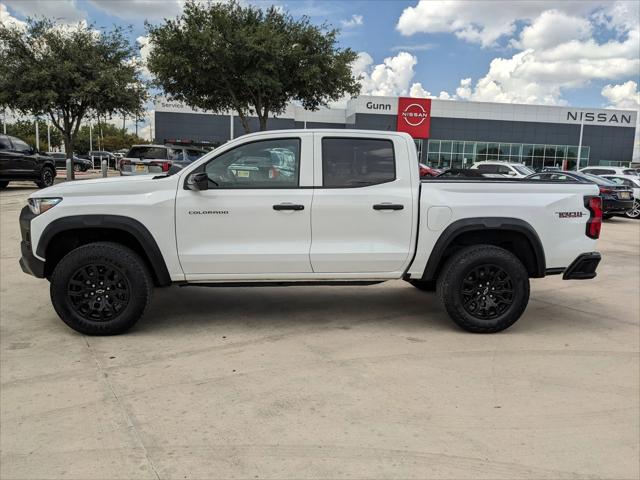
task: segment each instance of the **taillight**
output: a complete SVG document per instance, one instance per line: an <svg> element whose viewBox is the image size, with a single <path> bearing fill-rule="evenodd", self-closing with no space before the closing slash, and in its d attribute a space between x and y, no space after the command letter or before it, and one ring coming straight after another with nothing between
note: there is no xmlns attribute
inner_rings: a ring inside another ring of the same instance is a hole
<svg viewBox="0 0 640 480"><path fill-rule="evenodd" d="M169 171L171 165L170 162L162 162L161 167L162 165L162 171L165 172Z"/></svg>
<svg viewBox="0 0 640 480"><path fill-rule="evenodd" d="M589 238L598 239L600 235L602 220L602 199L598 196L585 196L584 203L585 201L585 207L590 211L590 217L587 222L586 227L586 234Z"/></svg>
<svg viewBox="0 0 640 480"><path fill-rule="evenodd" d="M601 194L612 194L614 190L612 189L600 186L599 189Z"/></svg>

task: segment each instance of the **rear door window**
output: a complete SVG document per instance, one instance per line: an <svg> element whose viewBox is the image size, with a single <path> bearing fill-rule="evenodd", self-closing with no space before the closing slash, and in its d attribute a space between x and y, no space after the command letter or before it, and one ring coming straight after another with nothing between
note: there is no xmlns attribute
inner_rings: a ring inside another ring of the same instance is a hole
<svg viewBox="0 0 640 480"><path fill-rule="evenodd" d="M128 158L139 159L158 159L163 160L167 159L167 149L160 147L151 147L142 146L138 147L132 147L129 151L127 155Z"/></svg>
<svg viewBox="0 0 640 480"><path fill-rule="evenodd" d="M0 150L9 150L13 147L11 147L11 142L10 142L8 137L4 136L0 136Z"/></svg>
<svg viewBox="0 0 640 480"><path fill-rule="evenodd" d="M393 141L384 139L348 138L329 138L322 138L322 160L323 186L329 188L362 187L395 181L396 171ZM287 159L283 159L284 163L288 163Z"/></svg>
<svg viewBox="0 0 640 480"><path fill-rule="evenodd" d="M31 148L28 144L23 141L19 139L14 137L12 143L13 141L13 146L14 150L15 150L22 153L27 153L31 152Z"/></svg>
<svg viewBox="0 0 640 480"><path fill-rule="evenodd" d="M484 173L498 173L498 167L497 165L487 164L480 164L477 169Z"/></svg>

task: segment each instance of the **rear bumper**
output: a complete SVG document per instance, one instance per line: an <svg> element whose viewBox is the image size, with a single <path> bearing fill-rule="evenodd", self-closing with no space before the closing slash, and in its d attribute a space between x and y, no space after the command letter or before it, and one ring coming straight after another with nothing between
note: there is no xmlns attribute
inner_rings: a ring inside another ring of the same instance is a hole
<svg viewBox="0 0 640 480"><path fill-rule="evenodd" d="M35 216L30 210L28 206L25 206L22 210L19 219L22 240L21 241L21 256L19 263L23 272L34 276L38 278L44 278L45 274L45 262L34 256L32 249L31 238L30 233L31 221Z"/></svg>
<svg viewBox="0 0 640 480"><path fill-rule="evenodd" d="M610 199L603 199L603 213L622 213L633 208L634 199L632 198L628 200Z"/></svg>
<svg viewBox="0 0 640 480"><path fill-rule="evenodd" d="M597 276L596 270L601 259L601 254L598 252L590 252L588 253L584 253L578 256L564 272L563 276L563 280L582 280L591 279Z"/></svg>

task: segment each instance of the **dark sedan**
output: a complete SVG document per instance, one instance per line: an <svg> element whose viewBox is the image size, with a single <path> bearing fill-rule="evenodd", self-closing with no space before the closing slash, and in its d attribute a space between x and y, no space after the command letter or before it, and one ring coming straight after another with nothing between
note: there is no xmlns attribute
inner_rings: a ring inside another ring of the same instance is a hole
<svg viewBox="0 0 640 480"><path fill-rule="evenodd" d="M580 183L588 183L595 184L599 187L600 193L603 203L603 218L610 218L614 215L619 214L624 214L629 210L633 208L633 191L625 186L617 184L602 177L580 172L558 171L556 172L543 172L534 174L525 178L525 180L533 180L557 182Z"/></svg>
<svg viewBox="0 0 640 480"><path fill-rule="evenodd" d="M85 172L93 167L91 160L81 158L75 155L73 157L73 170L76 172ZM49 154L53 157L55 161L55 165L57 169L66 169L66 153L53 152Z"/></svg>

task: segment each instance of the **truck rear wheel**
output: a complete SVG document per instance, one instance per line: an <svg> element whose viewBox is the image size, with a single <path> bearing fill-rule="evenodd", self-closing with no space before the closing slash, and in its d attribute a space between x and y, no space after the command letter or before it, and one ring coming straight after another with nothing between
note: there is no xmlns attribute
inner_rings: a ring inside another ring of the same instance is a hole
<svg viewBox="0 0 640 480"><path fill-rule="evenodd" d="M475 333L493 333L506 329L518 320L526 308L529 297L529 280L527 270L517 257L507 250L489 245L478 245L465 248L453 255L446 264L438 280L438 293L445 308L452 320L465 330Z"/></svg>
<svg viewBox="0 0 640 480"><path fill-rule="evenodd" d="M51 277L50 294L55 311L68 326L81 333L91 335L112 335L122 333L132 327L143 314L150 300L153 286L152 280L143 261L134 251L120 244L109 242L98 242L81 246L67 254L57 265Z"/></svg>

